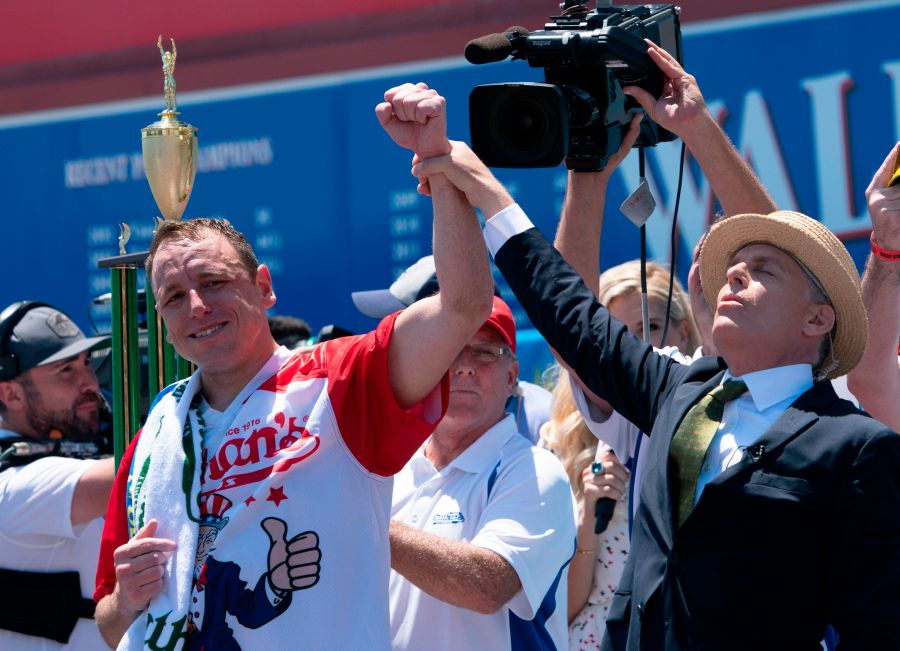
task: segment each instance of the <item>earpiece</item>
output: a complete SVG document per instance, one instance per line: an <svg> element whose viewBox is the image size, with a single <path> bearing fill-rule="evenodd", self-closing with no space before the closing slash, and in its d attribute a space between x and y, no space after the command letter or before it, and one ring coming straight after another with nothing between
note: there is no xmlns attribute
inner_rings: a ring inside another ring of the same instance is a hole
<svg viewBox="0 0 900 651"><path fill-rule="evenodd" d="M8 346L16 325L20 322L29 311L38 307L52 307L47 304L36 301L25 300L10 305L0 313L0 381L7 381L19 376L19 364L15 355L8 351Z"/></svg>

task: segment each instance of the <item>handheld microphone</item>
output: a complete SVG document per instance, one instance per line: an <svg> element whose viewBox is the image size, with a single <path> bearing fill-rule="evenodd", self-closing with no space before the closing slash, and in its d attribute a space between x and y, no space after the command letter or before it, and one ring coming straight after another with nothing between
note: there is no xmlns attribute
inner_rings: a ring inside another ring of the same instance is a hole
<svg viewBox="0 0 900 651"><path fill-rule="evenodd" d="M464 56L471 64L482 64L498 62L507 58L514 50L513 41L528 35L530 31L520 26L513 26L501 33L488 34L471 40L465 47Z"/></svg>
<svg viewBox="0 0 900 651"><path fill-rule="evenodd" d="M598 500L595 506L595 534L602 534L607 528L614 511L617 502L611 498L605 497Z"/></svg>
<svg viewBox="0 0 900 651"><path fill-rule="evenodd" d="M607 528L610 520L614 512L616 501L608 497L604 497L599 499L595 505L595 534L602 534ZM592 472L599 475L603 470L600 458L608 452L612 451L612 448L602 441L598 441L597 450L595 456L595 460L592 465Z"/></svg>

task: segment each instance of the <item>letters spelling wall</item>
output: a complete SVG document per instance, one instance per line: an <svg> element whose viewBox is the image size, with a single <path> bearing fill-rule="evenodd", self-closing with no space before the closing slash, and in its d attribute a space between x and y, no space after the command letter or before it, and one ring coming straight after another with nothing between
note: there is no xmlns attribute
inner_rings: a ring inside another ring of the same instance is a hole
<svg viewBox="0 0 900 651"><path fill-rule="evenodd" d="M225 216L247 234L274 275L279 312L303 317L316 328L332 322L360 332L375 324L354 310L348 294L353 290L385 287L403 268L430 251L431 202L416 195L409 154L393 146L378 126L372 110L386 88L404 80L425 80L448 98L451 138L468 139L467 92L478 83L539 79L540 73L519 62L477 67L456 60L190 95L191 79L178 78L182 116L200 129L201 150L195 191L185 216ZM781 207L811 213L844 238L860 267L867 252L868 219L863 193L871 175L898 136L900 105L900 51L895 50L893 28L900 20L898 3L859 3L695 24L684 32L685 67L699 78L706 99L734 142L751 161ZM163 102L159 99L63 113L62 117L16 116L0 120L0 176L5 206L0 305L27 298L50 301L70 312L83 327L108 328L108 308L92 305L92 298L109 290L108 275L96 268L96 259L116 254L117 223L128 222L133 230L129 253L147 248L156 211L141 167L139 129L154 120ZM565 169L496 171L544 232L552 236L565 188ZM667 261L680 143L671 143L649 152L648 176L659 205L648 226L651 255ZM615 209L637 181L637 159L632 155L611 184L602 254L604 267L638 256L637 232ZM679 218L679 275L684 278L692 246L715 209L708 185L694 165L686 169ZM532 379L550 359L538 336L522 331L523 377ZM520 328L530 328L516 305Z"/></svg>

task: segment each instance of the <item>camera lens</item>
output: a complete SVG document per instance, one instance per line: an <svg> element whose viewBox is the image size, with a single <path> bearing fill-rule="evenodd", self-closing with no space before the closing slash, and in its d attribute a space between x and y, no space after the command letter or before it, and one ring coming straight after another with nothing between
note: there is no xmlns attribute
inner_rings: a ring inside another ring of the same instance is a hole
<svg viewBox="0 0 900 651"><path fill-rule="evenodd" d="M473 148L487 165L503 167L541 167L558 165L563 159L568 138L568 116L565 99L559 88L550 84L528 83L495 84L476 87L470 96L470 124Z"/></svg>
<svg viewBox="0 0 900 651"><path fill-rule="evenodd" d="M497 115L497 121L498 133L502 140L514 148L531 148L543 142L549 135L551 128L545 106L531 97L519 97L498 108Z"/></svg>
<svg viewBox="0 0 900 651"><path fill-rule="evenodd" d="M560 143L565 141L560 126L561 118L559 105L554 94L543 88L519 87L500 94L494 100L489 120L490 128L494 134L498 145L504 150L523 161L544 159L551 151L559 148Z"/></svg>

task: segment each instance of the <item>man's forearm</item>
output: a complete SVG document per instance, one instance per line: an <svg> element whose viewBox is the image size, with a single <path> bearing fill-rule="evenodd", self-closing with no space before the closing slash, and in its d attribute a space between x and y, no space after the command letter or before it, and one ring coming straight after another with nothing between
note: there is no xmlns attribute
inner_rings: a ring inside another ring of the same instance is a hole
<svg viewBox="0 0 900 651"><path fill-rule="evenodd" d="M870 254L862 280L863 299L868 313L868 338L864 354L859 363L848 376L848 387L870 414L896 430L900 427L900 404L896 399L900 386L900 367L898 367L897 348L900 337L900 263L882 260Z"/></svg>
<svg viewBox="0 0 900 651"><path fill-rule="evenodd" d="M488 313L493 291L493 280L487 251L483 244L481 228L463 193L450 183L444 175L438 175L430 179L434 213L434 259L441 292L442 305L463 315L474 313L479 322L485 318L484 311L486 305Z"/></svg>
<svg viewBox="0 0 900 651"><path fill-rule="evenodd" d="M398 522L390 521L391 568L425 592L438 599L452 605L485 614L494 613L514 596L521 586L515 570L502 558L494 552L463 542L448 540L427 532L423 532Z"/></svg>
<svg viewBox="0 0 900 651"><path fill-rule="evenodd" d="M105 514L114 480L115 474L114 458L110 457L92 463L91 465L80 477L72 499L71 520L74 526L99 518Z"/></svg>
<svg viewBox="0 0 900 651"><path fill-rule="evenodd" d="M555 247L578 273L590 289L596 294L598 287L600 246L604 219L605 199L609 178L605 173L579 173L569 172L566 195L554 243Z"/></svg>
<svg viewBox="0 0 900 651"><path fill-rule="evenodd" d="M705 175L725 214L730 215L749 213L767 214L777 210L775 203L751 167L743 158L709 112L705 111L703 117L699 119L688 129L684 130L681 136Z"/></svg>
<svg viewBox="0 0 900 651"><path fill-rule="evenodd" d="M115 649L131 625L140 613L136 612L131 613L123 612L117 592L115 591L101 600L96 604L95 620L102 637L111 649Z"/></svg>
<svg viewBox="0 0 900 651"><path fill-rule="evenodd" d="M420 402L434 390L459 352L489 316L492 304L493 282L481 228L472 209L461 192L447 181L443 174L433 174L429 180L434 207L434 260L440 291L437 296L417 301L402 312L396 320L389 347L388 371L391 389L401 407L408 408Z"/></svg>

